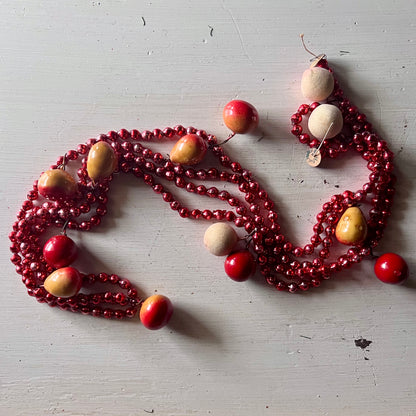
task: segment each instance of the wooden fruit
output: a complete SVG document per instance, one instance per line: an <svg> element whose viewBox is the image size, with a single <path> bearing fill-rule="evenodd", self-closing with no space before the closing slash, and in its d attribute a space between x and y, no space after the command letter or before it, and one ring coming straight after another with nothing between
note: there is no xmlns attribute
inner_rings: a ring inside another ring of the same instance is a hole
<svg viewBox="0 0 416 416"><path fill-rule="evenodd" d="M77 190L77 184L75 180L69 173L62 169L52 169L44 172L41 176L38 181L38 193L47 198L53 200L67 199L71 198L76 194Z"/></svg>
<svg viewBox="0 0 416 416"><path fill-rule="evenodd" d="M74 241L65 235L57 235L52 237L48 240L43 248L43 255L47 264L55 268L61 268L70 265L77 258L78 250L76 245Z"/></svg>
<svg viewBox="0 0 416 416"><path fill-rule="evenodd" d="M187 165L193 165L197 164L202 161L207 151L207 147L205 141L199 136L195 134L187 134L177 141L170 153L170 158L172 162Z"/></svg>
<svg viewBox="0 0 416 416"><path fill-rule="evenodd" d="M111 146L107 142L101 141L92 146L89 152L87 162L87 169L88 175L92 180L93 182L97 182L109 176L114 172L117 167L118 159L116 154Z"/></svg>
<svg viewBox="0 0 416 416"><path fill-rule="evenodd" d="M258 125L259 121L259 116L257 111L255 107L249 103L245 101L241 100L233 100L226 104L223 110L223 119L227 127L235 133L239 134L243 134L248 133L256 129Z"/></svg>
<svg viewBox="0 0 416 416"><path fill-rule="evenodd" d="M145 300L142 305L140 311L140 319L143 325L147 328L152 330L156 330L161 328L166 325L169 321L173 313L173 306L169 298L165 296L161 295L152 295Z"/></svg>
<svg viewBox="0 0 416 416"><path fill-rule="evenodd" d="M367 224L364 216L360 208L356 207L350 207L344 212L339 221L336 227L335 235L339 242L346 245L355 245L359 244L364 241L367 235Z"/></svg>
<svg viewBox="0 0 416 416"><path fill-rule="evenodd" d="M71 267L65 267L56 270L48 276L44 282L44 289L54 296L59 297L64 297L64 298L73 296L78 293L81 288L82 284L82 278L80 273L75 268Z"/></svg>

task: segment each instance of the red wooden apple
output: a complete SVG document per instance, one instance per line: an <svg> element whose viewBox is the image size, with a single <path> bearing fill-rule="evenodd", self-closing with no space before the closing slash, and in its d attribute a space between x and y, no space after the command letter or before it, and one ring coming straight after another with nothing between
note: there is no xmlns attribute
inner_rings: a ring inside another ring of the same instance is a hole
<svg viewBox="0 0 416 416"><path fill-rule="evenodd" d="M170 300L166 296L160 295L152 295L145 300L142 305L140 311L140 319L143 325L147 328L152 330L156 330L161 328L166 325L169 321L172 315L173 311L173 306Z"/></svg>
<svg viewBox="0 0 416 416"><path fill-rule="evenodd" d="M245 101L239 100L233 100L228 103L224 108L223 113L223 118L225 123L227 127L235 133L240 134L248 133L252 131L257 127L259 122L259 118L258 113L254 106L249 103Z"/></svg>
<svg viewBox="0 0 416 416"><path fill-rule="evenodd" d="M199 136L195 134L187 134L177 141L170 153L170 158L172 162L187 165L193 165L197 164L202 161L207 151L207 147L205 141Z"/></svg>
<svg viewBox="0 0 416 416"><path fill-rule="evenodd" d="M65 267L56 270L45 279L44 284L44 289L54 296L59 297L65 297L63 298L71 297L78 293L81 288L82 284L82 278L80 273L75 268L71 267Z"/></svg>
<svg viewBox="0 0 416 416"><path fill-rule="evenodd" d="M47 171L42 174L38 181L38 192L46 198L53 200L67 199L73 197L77 191L77 184L74 178L67 172L62 169L52 169Z"/></svg>

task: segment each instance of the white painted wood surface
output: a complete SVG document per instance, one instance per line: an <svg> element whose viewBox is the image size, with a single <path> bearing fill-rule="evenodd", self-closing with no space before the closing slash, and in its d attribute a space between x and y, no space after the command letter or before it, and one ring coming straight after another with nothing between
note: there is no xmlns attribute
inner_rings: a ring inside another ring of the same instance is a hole
<svg viewBox="0 0 416 416"><path fill-rule="evenodd" d="M415 0L343 1L186 1L1 1L0 54L1 264L3 273L1 286L0 415L203 415L416 415L415 220L415 113L416 79L415 22L416 4ZM31 184L58 156L93 136L122 128L152 129L180 124L197 126L224 138L228 134L221 117L223 104L236 97L248 100L258 108L262 125L254 135L236 137L228 146L228 152L253 171L277 201L286 233L297 243L305 243L320 205L339 189L358 189L368 174L360 159L346 157L324 169L310 169L303 161L305 150L289 133L291 115L301 103L300 78L310 59L300 45L299 33L303 31L309 48L327 54L348 96L367 116L395 152L398 180L393 216L378 253L395 250L406 258L412 271L408 285L397 287L383 285L373 277L371 262L365 262L305 295L277 294L258 279L240 285L224 277L223 259L210 256L201 245L206 224L179 218L148 189L132 180L116 180L111 192L108 216L97 232L73 236L91 257L83 265L93 271L112 271L130 279L149 294L156 290L170 296L177 308L171 326L158 332L146 331L136 322L113 322L51 309L28 297L9 259L7 234ZM360 337L373 342L364 350L354 344Z"/></svg>

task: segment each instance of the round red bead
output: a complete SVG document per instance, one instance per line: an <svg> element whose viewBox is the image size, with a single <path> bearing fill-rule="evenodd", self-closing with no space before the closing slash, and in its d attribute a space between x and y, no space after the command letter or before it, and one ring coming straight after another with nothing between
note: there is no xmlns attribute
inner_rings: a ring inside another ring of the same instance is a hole
<svg viewBox="0 0 416 416"><path fill-rule="evenodd" d="M409 274L408 266L404 259L400 256L394 253L385 253L377 259L374 267L374 271L378 279L385 283L392 284L397 284L401 283L406 280Z"/></svg>
<svg viewBox="0 0 416 416"><path fill-rule="evenodd" d="M232 280L240 282L247 280L255 271L255 260L252 254L247 250L241 250L243 251L238 251L231 254L226 258L224 267L226 273Z"/></svg>

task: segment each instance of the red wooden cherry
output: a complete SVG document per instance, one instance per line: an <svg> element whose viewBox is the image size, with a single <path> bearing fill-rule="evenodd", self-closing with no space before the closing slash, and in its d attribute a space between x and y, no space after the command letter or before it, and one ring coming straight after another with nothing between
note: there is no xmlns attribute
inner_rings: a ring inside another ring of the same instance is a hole
<svg viewBox="0 0 416 416"><path fill-rule="evenodd" d="M78 250L76 245L73 240L65 235L57 235L52 237L48 240L44 246L43 251L43 255L47 263L51 266L57 268L61 268L70 265L77 258Z"/></svg>
<svg viewBox="0 0 416 416"><path fill-rule="evenodd" d="M231 254L226 258L224 267L226 273L232 280L240 282L247 280L255 271L256 264L253 255L247 250L241 250Z"/></svg>
<svg viewBox="0 0 416 416"><path fill-rule="evenodd" d="M145 300L142 305L140 311L140 319L143 325L147 328L152 330L156 330L161 328L166 325L169 321L173 313L173 306L169 298L165 296L161 295L152 295Z"/></svg>
<svg viewBox="0 0 416 416"><path fill-rule="evenodd" d="M407 278L409 274L409 270L407 264L404 259L400 256L394 253L385 253L377 259L374 267L374 271L378 279L385 283L392 284L398 284L403 282Z"/></svg>
<svg viewBox="0 0 416 416"><path fill-rule="evenodd" d="M223 113L223 118L226 125L231 130L235 133L242 134L250 132L254 130L258 126L259 118L258 113L254 106L245 101L239 100L233 100L228 103L224 108Z"/></svg>

